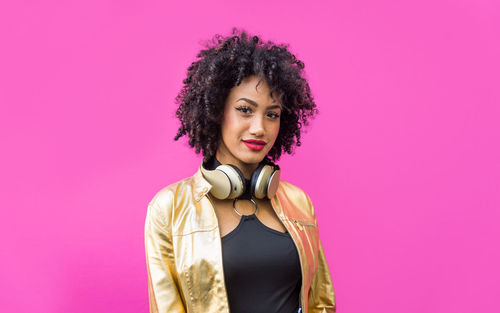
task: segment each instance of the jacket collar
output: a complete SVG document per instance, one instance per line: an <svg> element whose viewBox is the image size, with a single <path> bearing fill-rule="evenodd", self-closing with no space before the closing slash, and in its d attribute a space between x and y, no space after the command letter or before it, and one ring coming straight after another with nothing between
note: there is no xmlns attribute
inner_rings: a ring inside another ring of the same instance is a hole
<svg viewBox="0 0 500 313"><path fill-rule="evenodd" d="M193 193L194 191L195 200L198 202L209 192L212 187L212 185L204 178L202 173L201 172L201 167L202 165L199 166L197 172L193 175L192 179Z"/></svg>

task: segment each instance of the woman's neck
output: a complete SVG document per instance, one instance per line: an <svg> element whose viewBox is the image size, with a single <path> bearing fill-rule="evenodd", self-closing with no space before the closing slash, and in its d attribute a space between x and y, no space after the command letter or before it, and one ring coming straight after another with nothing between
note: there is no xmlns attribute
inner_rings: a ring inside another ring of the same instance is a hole
<svg viewBox="0 0 500 313"><path fill-rule="evenodd" d="M257 168L259 164L258 163L254 164L250 164L242 162L233 156L228 153L225 153L219 150L217 150L215 158L222 164L232 164L236 166L242 173L243 175L246 179L250 179L253 173Z"/></svg>

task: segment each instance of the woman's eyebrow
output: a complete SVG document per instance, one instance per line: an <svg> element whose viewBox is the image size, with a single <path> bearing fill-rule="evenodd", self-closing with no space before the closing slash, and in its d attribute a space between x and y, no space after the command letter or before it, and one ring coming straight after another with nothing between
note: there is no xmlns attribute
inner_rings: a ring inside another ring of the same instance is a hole
<svg viewBox="0 0 500 313"><path fill-rule="evenodd" d="M254 101L250 99L245 98L241 98L236 101L238 101L242 100L249 103L250 104L256 107L258 107L258 104ZM267 109L273 109L277 108L281 109L281 105L277 104L279 105L272 105L267 107ZM274 99L273 102L275 101Z"/></svg>

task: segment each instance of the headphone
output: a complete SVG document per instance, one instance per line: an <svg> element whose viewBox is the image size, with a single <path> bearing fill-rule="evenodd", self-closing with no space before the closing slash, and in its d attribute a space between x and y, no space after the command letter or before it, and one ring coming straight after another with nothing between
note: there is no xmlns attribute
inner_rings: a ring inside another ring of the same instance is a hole
<svg viewBox="0 0 500 313"><path fill-rule="evenodd" d="M256 170L254 171L250 180L246 179L238 168L232 164L221 164L214 156L207 163L203 162L200 169L204 177L212 186L210 193L215 197L219 199L251 199L252 195L259 199L269 198L270 200L276 193L280 178L280 167L272 162L267 156L260 163Z"/></svg>

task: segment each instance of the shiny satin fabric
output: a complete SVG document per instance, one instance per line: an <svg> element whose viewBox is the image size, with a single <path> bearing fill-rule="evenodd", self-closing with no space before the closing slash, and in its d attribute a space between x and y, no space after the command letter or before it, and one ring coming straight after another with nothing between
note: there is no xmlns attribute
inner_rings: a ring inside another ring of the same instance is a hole
<svg viewBox="0 0 500 313"><path fill-rule="evenodd" d="M213 205L207 194L211 187L199 170L193 175L159 190L149 203L145 223L145 244L148 279L148 289L150 313L184 312L195 313L230 313L224 279L221 244L218 222ZM271 205L291 236L299 253L302 275L302 285L300 295L300 304L303 313L336 313L335 295L329 270L319 236L313 205L308 195L298 187L280 179L276 194L271 200Z"/></svg>

